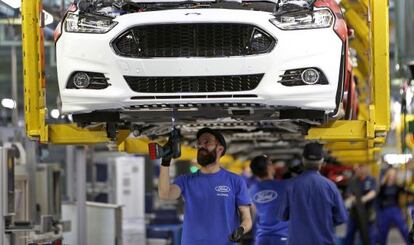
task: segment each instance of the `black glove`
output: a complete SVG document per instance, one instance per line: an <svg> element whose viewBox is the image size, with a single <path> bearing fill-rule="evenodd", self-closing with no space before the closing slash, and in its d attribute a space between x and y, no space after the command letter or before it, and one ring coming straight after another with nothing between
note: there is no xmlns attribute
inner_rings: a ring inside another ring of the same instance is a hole
<svg viewBox="0 0 414 245"><path fill-rule="evenodd" d="M163 148L166 149L168 149L168 153L163 156L161 161L161 165L167 167L169 167L171 162L172 156L173 158L172 144L170 140L169 140Z"/></svg>
<svg viewBox="0 0 414 245"><path fill-rule="evenodd" d="M240 226L235 230L233 232L228 238L231 242L240 242L241 239L244 234L244 227Z"/></svg>
<svg viewBox="0 0 414 245"><path fill-rule="evenodd" d="M162 158L161 165L162 166L169 167L171 163L171 158L165 159L167 158Z"/></svg>
<svg viewBox="0 0 414 245"><path fill-rule="evenodd" d="M410 244L414 244L414 224L413 226L410 230L408 235L408 239L410 243Z"/></svg>

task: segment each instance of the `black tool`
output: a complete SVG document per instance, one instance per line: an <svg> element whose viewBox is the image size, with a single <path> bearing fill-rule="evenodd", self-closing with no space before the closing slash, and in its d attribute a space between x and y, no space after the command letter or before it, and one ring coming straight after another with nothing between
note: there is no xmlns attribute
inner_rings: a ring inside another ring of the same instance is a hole
<svg viewBox="0 0 414 245"><path fill-rule="evenodd" d="M170 133L170 135L167 143L163 146L157 143L153 142L154 143L149 143L149 153L152 160L158 159L162 158L163 160L166 159L168 160L177 158L181 156L180 134L178 130L174 127Z"/></svg>
<svg viewBox="0 0 414 245"><path fill-rule="evenodd" d="M228 237L231 242L240 242L240 241L244 234L244 227L240 226L235 230L234 230L232 234Z"/></svg>

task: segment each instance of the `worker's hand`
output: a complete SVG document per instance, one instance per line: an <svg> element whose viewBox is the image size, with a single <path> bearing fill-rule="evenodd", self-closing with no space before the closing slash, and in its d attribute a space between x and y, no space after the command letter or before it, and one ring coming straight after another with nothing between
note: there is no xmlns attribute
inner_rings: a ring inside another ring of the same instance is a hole
<svg viewBox="0 0 414 245"><path fill-rule="evenodd" d="M172 144L170 140L166 143L167 144L163 146L164 149L168 149L168 153L163 156L161 161L161 165L164 166L169 167L171 162L172 156L173 158Z"/></svg>
<svg viewBox="0 0 414 245"><path fill-rule="evenodd" d="M355 196L352 196L348 197L345 201L345 207L349 209L350 208L354 205L356 201L356 197Z"/></svg>
<svg viewBox="0 0 414 245"><path fill-rule="evenodd" d="M169 167L171 163L171 158L165 158L163 157L161 161L161 165L165 167Z"/></svg>
<svg viewBox="0 0 414 245"><path fill-rule="evenodd" d="M164 152L161 163L162 166L170 166L171 159L175 159L180 157L181 153L180 134L178 130L174 128L171 132L167 142L163 147Z"/></svg>
<svg viewBox="0 0 414 245"><path fill-rule="evenodd" d="M229 236L229 240L232 242L240 242L241 239L244 234L244 227L240 226L235 230L234 230L232 234Z"/></svg>

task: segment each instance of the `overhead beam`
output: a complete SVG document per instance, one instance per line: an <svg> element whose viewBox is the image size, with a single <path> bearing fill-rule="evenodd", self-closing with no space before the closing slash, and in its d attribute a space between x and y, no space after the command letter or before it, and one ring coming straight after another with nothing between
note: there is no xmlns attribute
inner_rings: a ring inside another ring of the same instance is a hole
<svg viewBox="0 0 414 245"><path fill-rule="evenodd" d="M49 126L49 143L58 144L63 144L80 145L89 144L106 143L110 142L110 138L108 140L105 128L101 126L92 128L80 128L73 124L53 124Z"/></svg>
<svg viewBox="0 0 414 245"><path fill-rule="evenodd" d="M324 145L326 149L328 149L331 151L335 151L354 150L365 150L372 147L369 147L372 145L373 148L373 141L371 140L372 141L354 142L334 142L328 143Z"/></svg>
<svg viewBox="0 0 414 245"><path fill-rule="evenodd" d="M305 138L308 140L333 141L367 141L367 125L366 121L349 121L339 120L332 123L322 126L309 129L308 134Z"/></svg>

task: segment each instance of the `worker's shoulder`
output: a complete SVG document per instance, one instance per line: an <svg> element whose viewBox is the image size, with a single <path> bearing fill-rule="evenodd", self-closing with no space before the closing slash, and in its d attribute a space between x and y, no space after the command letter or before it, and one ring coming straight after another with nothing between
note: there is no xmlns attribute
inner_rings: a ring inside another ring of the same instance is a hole
<svg viewBox="0 0 414 245"><path fill-rule="evenodd" d="M300 180L303 179L311 179L313 183L311 184L316 185L334 187L336 187L335 183L329 179L322 175L318 173L313 173L315 174L306 174L298 176L296 181L295 181L296 183L300 182L304 182ZM305 181L305 182L301 184L310 184Z"/></svg>
<svg viewBox="0 0 414 245"><path fill-rule="evenodd" d="M243 177L226 169L222 168L221 169L221 174L227 178L231 179L232 180L237 182L241 182L245 183L245 180L242 178Z"/></svg>
<svg viewBox="0 0 414 245"><path fill-rule="evenodd" d="M222 168L220 170L222 174L226 175L230 177L238 179L242 179L242 177L241 176L226 169Z"/></svg>

